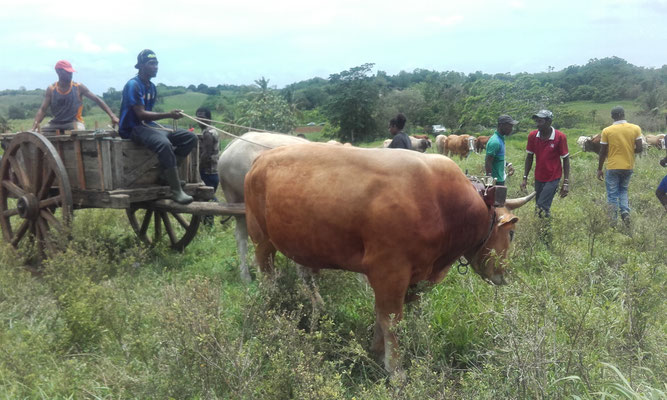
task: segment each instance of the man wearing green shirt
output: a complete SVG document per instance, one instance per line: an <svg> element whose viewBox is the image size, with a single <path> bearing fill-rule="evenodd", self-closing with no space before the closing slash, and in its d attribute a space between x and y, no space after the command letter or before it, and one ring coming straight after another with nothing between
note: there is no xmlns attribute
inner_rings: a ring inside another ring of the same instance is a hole
<svg viewBox="0 0 667 400"><path fill-rule="evenodd" d="M509 136L512 132L514 127L518 122L508 115L501 115L498 119L497 129L487 143L486 151L485 166L486 175L495 178L497 185L504 185L506 179L505 164L505 136Z"/></svg>

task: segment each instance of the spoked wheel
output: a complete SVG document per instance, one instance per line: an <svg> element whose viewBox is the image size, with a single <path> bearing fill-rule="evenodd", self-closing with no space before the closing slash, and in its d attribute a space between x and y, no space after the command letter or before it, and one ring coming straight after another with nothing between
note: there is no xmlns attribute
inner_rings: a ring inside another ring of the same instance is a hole
<svg viewBox="0 0 667 400"><path fill-rule="evenodd" d="M201 220L201 216L192 214L170 212L156 209L147 205L145 206L134 206L126 211L130 223L135 233L142 242L150 246L154 246L166 237L169 241L171 248L182 252L188 244L193 240L197 233Z"/></svg>
<svg viewBox="0 0 667 400"><path fill-rule="evenodd" d="M28 248L35 244L37 260L42 259L51 252L58 250L68 239L70 225L73 215L73 206L71 189L66 170L54 146L42 134L31 132L23 132L16 135L9 144L0 164L0 222L4 239L16 248Z"/></svg>

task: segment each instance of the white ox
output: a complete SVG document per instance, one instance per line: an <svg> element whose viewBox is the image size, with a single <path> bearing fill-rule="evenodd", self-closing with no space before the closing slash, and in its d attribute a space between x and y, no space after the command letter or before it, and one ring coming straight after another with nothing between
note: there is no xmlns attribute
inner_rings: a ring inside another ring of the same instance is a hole
<svg viewBox="0 0 667 400"><path fill-rule="evenodd" d="M417 151L423 153L432 146L430 139L420 139L409 136L411 143L412 150ZM391 143L392 139L388 139L383 142L382 148L388 148L389 144Z"/></svg>
<svg viewBox="0 0 667 400"><path fill-rule="evenodd" d="M220 156L217 165L221 188L228 203L244 203L244 185L245 177L257 156L270 149L282 146L300 143L307 143L308 140L294 136L263 132L248 132L228 144ZM236 216L235 236L240 263L240 271L241 279L248 283L251 279L247 262L248 236L245 216Z"/></svg>
<svg viewBox="0 0 667 400"><path fill-rule="evenodd" d="M444 155L445 153L447 139L447 135L440 134L436 136L436 148L438 153Z"/></svg>

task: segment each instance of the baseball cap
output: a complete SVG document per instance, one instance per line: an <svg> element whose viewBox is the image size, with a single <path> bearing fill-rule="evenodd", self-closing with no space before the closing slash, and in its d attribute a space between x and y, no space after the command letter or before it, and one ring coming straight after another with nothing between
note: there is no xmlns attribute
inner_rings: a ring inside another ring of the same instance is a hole
<svg viewBox="0 0 667 400"><path fill-rule="evenodd" d="M549 119L552 120L553 118L553 114L551 111L544 109L539 111L531 117L534 118L532 119L539 118Z"/></svg>
<svg viewBox="0 0 667 400"><path fill-rule="evenodd" d="M518 124L518 121L514 120L511 116L507 115L501 115L498 119L498 124L502 124L506 123L514 125Z"/></svg>
<svg viewBox="0 0 667 400"><path fill-rule="evenodd" d="M135 66L135 68L139 69L141 65L151 60L153 60L157 61L157 59L156 55L152 50L148 49L144 49L138 54L137 59L137 63Z"/></svg>
<svg viewBox="0 0 667 400"><path fill-rule="evenodd" d="M72 66L71 63L65 60L61 60L56 63L55 67L56 71L58 69L62 69L66 71L71 73L75 72L75 71Z"/></svg>

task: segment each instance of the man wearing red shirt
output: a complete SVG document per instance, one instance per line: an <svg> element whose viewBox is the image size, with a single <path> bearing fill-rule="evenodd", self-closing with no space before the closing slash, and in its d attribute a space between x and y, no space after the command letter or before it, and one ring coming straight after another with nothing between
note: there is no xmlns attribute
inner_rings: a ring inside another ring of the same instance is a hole
<svg viewBox="0 0 667 400"><path fill-rule="evenodd" d="M549 217L551 205L559 184L561 176L563 176L563 183L560 193L561 198L567 196L569 189L569 153L566 136L551 126L554 113L548 110L542 110L532 116L538 129L529 133L526 149L527 153L523 180L520 186L523 191L526 187L528 175L532 167L534 154L536 158L535 179L536 201L537 209L539 217Z"/></svg>

